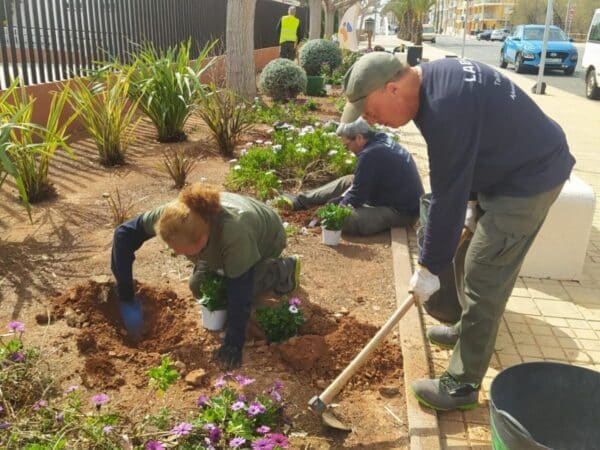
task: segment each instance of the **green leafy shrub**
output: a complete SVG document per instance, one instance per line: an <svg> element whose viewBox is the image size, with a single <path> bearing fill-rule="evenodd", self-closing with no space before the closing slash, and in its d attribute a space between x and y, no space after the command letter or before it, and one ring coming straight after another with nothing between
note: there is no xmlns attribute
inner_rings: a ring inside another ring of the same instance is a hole
<svg viewBox="0 0 600 450"><path fill-rule="evenodd" d="M342 63L342 56L341 51L337 44L332 41L321 39L314 39L308 41L301 47L299 57L300 64L305 71L307 75L314 76L319 76L325 63L331 71L335 69Z"/></svg>
<svg viewBox="0 0 600 450"><path fill-rule="evenodd" d="M341 230L346 219L351 215L353 210L351 206L342 206L332 203L330 203L318 209L316 214L321 220L321 225L328 230Z"/></svg>
<svg viewBox="0 0 600 450"><path fill-rule="evenodd" d="M136 67L132 67L128 71L113 73L107 70L99 72L92 81L80 78L75 79L76 88L71 92L70 103L80 114L85 128L95 142L101 163L107 166L119 165L125 163L125 154L129 146L135 137L135 132L141 118L136 118L136 111L139 99L132 103L129 99L131 86L130 79Z"/></svg>
<svg viewBox="0 0 600 450"><path fill-rule="evenodd" d="M330 80L333 85L337 86L341 86L343 82L344 77L346 73L350 68L362 55L361 53L355 52L350 51L346 49L342 49L342 62L340 66L336 68L332 71Z"/></svg>
<svg viewBox="0 0 600 450"><path fill-rule="evenodd" d="M306 103L306 108L310 111L316 111L318 108L318 103L311 99L309 99Z"/></svg>
<svg viewBox="0 0 600 450"><path fill-rule="evenodd" d="M227 291L225 281L223 277L214 272L207 272L201 284L200 289L202 293L202 296L199 303L210 311L213 311L226 309L227 303Z"/></svg>
<svg viewBox="0 0 600 450"><path fill-rule="evenodd" d="M203 87L200 81L203 74L212 67L214 59L207 63L207 58L217 41L207 44L193 62L191 58L191 39L174 47L170 47L165 51L157 49L151 44L146 44L135 57L131 79L130 98L139 103L139 107L151 120L157 129L159 142L176 142L186 140L186 135L183 129L187 121L198 106L198 102L202 95ZM119 70L128 70L117 62L113 62L109 66Z"/></svg>
<svg viewBox="0 0 600 450"><path fill-rule="evenodd" d="M0 115L4 117L15 117L20 111L20 118L10 131L8 138L11 144L7 151L8 156L19 176L28 201L33 202L45 199L55 192L49 178L50 164L56 152L61 149L73 156L73 152L67 144L67 128L75 118L74 114L62 118L69 93L69 84L65 85L61 92L53 93L49 111L45 126L39 127L31 124L34 111L35 98L27 96L26 91L18 80L9 87L0 100Z"/></svg>
<svg viewBox="0 0 600 450"><path fill-rule="evenodd" d="M221 154L229 157L233 155L234 148L241 134L246 131L251 127L250 119L251 115L250 111L247 107L245 100L232 91L227 89L218 89L212 82L207 89L207 92L201 97L199 113L200 116L208 126L213 137L217 143Z"/></svg>
<svg viewBox="0 0 600 450"><path fill-rule="evenodd" d="M284 58L279 58L270 62L263 70L260 77L260 90L276 101L284 101L295 98L299 94L306 90L307 79L305 71L299 66L292 61Z"/></svg>
<svg viewBox="0 0 600 450"><path fill-rule="evenodd" d="M340 176L353 173L356 162L355 156L347 150L335 132L335 124L317 127L309 126L300 129L288 124L282 124L272 135L272 142L254 145L242 151L238 162L227 176L226 183L227 188L234 191L243 191L251 193L263 200L277 196L279 190L290 191L320 185Z"/></svg>
<svg viewBox="0 0 600 450"><path fill-rule="evenodd" d="M279 308L258 308L256 312L256 319L259 325L264 332L270 342L283 342L297 335L299 328L304 322L304 318L303 313L300 308L301 302L299 298L295 297L281 304Z"/></svg>

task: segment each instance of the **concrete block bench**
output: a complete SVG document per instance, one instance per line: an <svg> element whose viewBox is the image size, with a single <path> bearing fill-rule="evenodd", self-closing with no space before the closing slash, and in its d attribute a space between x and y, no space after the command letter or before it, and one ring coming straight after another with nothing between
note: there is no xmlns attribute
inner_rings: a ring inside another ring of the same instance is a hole
<svg viewBox="0 0 600 450"><path fill-rule="evenodd" d="M595 204L595 194L592 187L576 176L571 174L571 179L566 182L559 196L551 208L548 215L521 268L520 276L566 280L577 280L581 277L589 239L592 227Z"/></svg>

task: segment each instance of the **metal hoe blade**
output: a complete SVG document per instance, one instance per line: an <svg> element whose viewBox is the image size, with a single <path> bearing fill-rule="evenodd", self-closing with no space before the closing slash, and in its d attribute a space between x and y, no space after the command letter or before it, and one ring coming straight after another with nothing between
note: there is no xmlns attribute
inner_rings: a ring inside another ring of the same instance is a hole
<svg viewBox="0 0 600 450"><path fill-rule="evenodd" d="M332 428L344 431L351 431L351 427L340 420L330 411L326 411L321 414L323 424L331 428Z"/></svg>

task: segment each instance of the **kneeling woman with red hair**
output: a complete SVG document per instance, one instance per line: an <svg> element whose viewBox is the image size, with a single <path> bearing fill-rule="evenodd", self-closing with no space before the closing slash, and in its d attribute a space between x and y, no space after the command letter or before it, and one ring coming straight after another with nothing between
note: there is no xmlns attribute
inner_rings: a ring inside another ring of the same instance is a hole
<svg viewBox="0 0 600 450"><path fill-rule="evenodd" d="M222 192L203 184L196 184L183 189L176 200L147 212L121 225L115 230L112 251L112 270L117 282L121 316L130 336L135 340L141 339L143 320L141 304L134 292L132 270L135 252L147 240L158 234L165 243L178 254L187 256L196 266L188 284L195 297L200 297L200 286L206 272L215 272L225 277L228 296L228 318L224 343L217 353L218 359L228 368L240 367L247 323L250 315L252 299L255 294L271 290L280 295L293 291L298 285L301 261L295 256L281 258L280 254L286 246L286 234L280 218L271 208L252 198L231 193Z"/></svg>

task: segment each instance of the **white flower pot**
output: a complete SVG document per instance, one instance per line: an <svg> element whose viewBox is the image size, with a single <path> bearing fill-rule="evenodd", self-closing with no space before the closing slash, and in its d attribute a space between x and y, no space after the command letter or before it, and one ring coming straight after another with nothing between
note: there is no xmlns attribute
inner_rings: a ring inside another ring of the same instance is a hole
<svg viewBox="0 0 600 450"><path fill-rule="evenodd" d="M325 90L328 95L330 95L332 93L333 89L333 85L331 84L325 84Z"/></svg>
<svg viewBox="0 0 600 450"><path fill-rule="evenodd" d="M333 246L334 246L338 245L340 240L342 231L340 230L331 230L324 228L322 228L322 243L326 245Z"/></svg>
<svg viewBox="0 0 600 450"><path fill-rule="evenodd" d="M205 306L201 305L202 317L202 324L204 328L215 331L223 329L226 321L227 315L227 311L223 310L209 311Z"/></svg>

